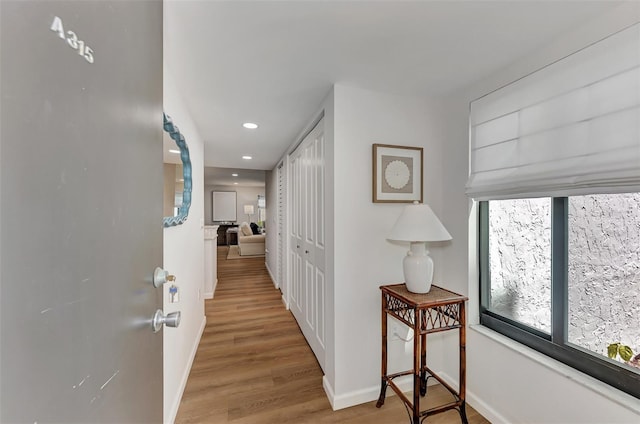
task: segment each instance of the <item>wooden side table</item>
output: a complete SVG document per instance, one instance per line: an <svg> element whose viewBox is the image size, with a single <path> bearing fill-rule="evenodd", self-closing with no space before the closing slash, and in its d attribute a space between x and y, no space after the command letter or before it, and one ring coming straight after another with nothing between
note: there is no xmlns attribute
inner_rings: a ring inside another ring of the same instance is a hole
<svg viewBox="0 0 640 424"><path fill-rule="evenodd" d="M387 386L390 386L413 413L412 424L420 424L420 421L428 416L454 409L458 410L463 424L467 424L465 395L466 377L465 302L468 298L434 285L427 294L418 294L407 291L405 284L380 286L382 297L382 371L380 396L376 405L379 409L384 404ZM426 361L427 334L459 328L459 359L460 363L459 392L454 389L428 367ZM387 315L392 316L414 330L413 346L414 361L413 370L387 375ZM423 411L420 410L420 397L426 395L427 387L427 380L430 376L434 378L454 395L455 401L450 403ZM396 377L413 374L413 401L412 403L393 381Z"/></svg>

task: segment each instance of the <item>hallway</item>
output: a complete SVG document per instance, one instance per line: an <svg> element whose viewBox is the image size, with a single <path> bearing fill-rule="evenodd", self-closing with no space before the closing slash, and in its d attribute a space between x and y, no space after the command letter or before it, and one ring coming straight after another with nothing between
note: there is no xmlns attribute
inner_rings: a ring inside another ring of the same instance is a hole
<svg viewBox="0 0 640 424"><path fill-rule="evenodd" d="M368 423L405 424L409 421L403 405L396 396L388 396L383 407L378 410L373 402L333 412L322 387L322 372L290 312L284 309L279 290L275 290L264 264L264 257L226 260L227 247L218 247L218 283L214 298L206 301L207 324L198 349L176 420L179 424L194 423L279 424L284 423ZM452 411L428 418L427 423L460 423L458 412ZM449 396L436 387L430 388L429 401L445 403ZM488 422L469 407L467 411L470 424Z"/></svg>

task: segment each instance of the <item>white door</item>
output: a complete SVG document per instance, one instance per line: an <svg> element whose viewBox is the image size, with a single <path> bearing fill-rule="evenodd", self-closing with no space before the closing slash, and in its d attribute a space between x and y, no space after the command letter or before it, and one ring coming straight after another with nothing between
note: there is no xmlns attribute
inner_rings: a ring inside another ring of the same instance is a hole
<svg viewBox="0 0 640 424"><path fill-rule="evenodd" d="M290 265L291 285L291 309L304 335L315 354L320 364L324 369L325 357L325 299L326 293L325 270L324 182L324 130L322 119L307 136L290 157L291 197Z"/></svg>
<svg viewBox="0 0 640 424"><path fill-rule="evenodd" d="M290 157L290 171L288 176L290 181L290 229L289 256L288 262L290 269L289 273L290 279L289 290L289 306L299 323L303 314L303 303L302 299L303 293L302 262L301 249L303 237L302 214L302 173L301 169L302 157L301 159L302 151L298 150Z"/></svg>
<svg viewBox="0 0 640 424"><path fill-rule="evenodd" d="M277 168L277 197L277 264L276 277L278 286L283 294L283 298L287 299L286 287L288 286L283 282L284 275L283 269L284 257L284 253L286 232L284 224L285 220L285 203L284 180L284 165L280 164Z"/></svg>
<svg viewBox="0 0 640 424"><path fill-rule="evenodd" d="M162 291L151 284L153 271L162 261L162 2L104 0L100 1L0 1L0 91L0 144L0 304L0 423L161 423L163 410L162 331L153 334L150 318L162 304Z"/></svg>

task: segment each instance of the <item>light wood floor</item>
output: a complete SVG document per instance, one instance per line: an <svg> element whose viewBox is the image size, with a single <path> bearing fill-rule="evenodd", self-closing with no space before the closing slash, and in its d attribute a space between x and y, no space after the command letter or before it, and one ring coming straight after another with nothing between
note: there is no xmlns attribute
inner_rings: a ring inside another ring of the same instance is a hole
<svg viewBox="0 0 640 424"><path fill-rule="evenodd" d="M284 309L279 290L275 289L264 265L264 258L254 258L226 260L227 247L218 247L218 285L213 299L206 302L207 325L200 343L175 423L214 423L257 424L312 423L384 424L411 423L400 400L388 390L385 405L378 410L373 402L333 412L322 387L322 372L290 312ZM452 397L439 386L429 387L426 405L447 403ZM460 423L459 415L454 410L428 418L425 423ZM470 424L480 424L489 422L468 406L467 413Z"/></svg>

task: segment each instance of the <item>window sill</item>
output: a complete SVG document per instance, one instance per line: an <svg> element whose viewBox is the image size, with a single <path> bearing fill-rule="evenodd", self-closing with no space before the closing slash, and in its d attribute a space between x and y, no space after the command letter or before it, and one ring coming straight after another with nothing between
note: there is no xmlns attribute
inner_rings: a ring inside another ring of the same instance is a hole
<svg viewBox="0 0 640 424"><path fill-rule="evenodd" d="M567 378L621 406L640 415L640 402L634 397L612 387L607 384L585 374L558 361L536 351L509 338L480 324L472 324L469 328L474 331L543 366Z"/></svg>

